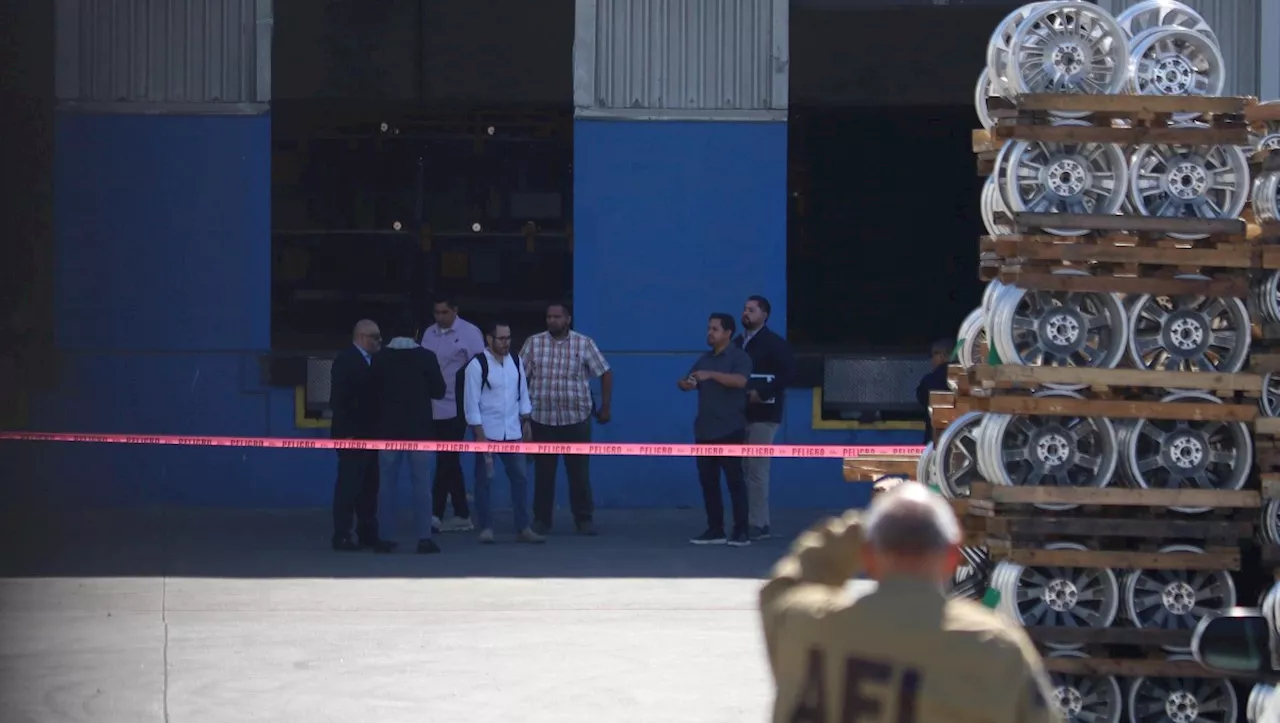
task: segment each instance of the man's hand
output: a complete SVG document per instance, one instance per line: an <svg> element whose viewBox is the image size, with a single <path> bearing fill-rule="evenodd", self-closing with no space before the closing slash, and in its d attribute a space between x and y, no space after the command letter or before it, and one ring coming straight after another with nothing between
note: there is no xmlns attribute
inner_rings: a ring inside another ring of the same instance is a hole
<svg viewBox="0 0 1280 723"><path fill-rule="evenodd" d="M487 441L482 427L480 426L476 426L472 428L473 432L474 439L476 443L483 443Z"/></svg>
<svg viewBox="0 0 1280 723"><path fill-rule="evenodd" d="M694 371L692 375L695 380L700 382L714 379L716 372L705 370Z"/></svg>
<svg viewBox="0 0 1280 723"><path fill-rule="evenodd" d="M690 391L696 388L696 383L692 381L688 378L684 378L677 382L678 387L683 391Z"/></svg>
<svg viewBox="0 0 1280 723"><path fill-rule="evenodd" d="M597 421L601 424L607 424L611 419L611 411L609 405L604 405L597 411L596 416Z"/></svg>
<svg viewBox="0 0 1280 723"><path fill-rule="evenodd" d="M762 400L757 390L752 389L748 391L748 401L751 403L762 403Z"/></svg>
<svg viewBox="0 0 1280 723"><path fill-rule="evenodd" d="M522 419L521 424L522 440L527 443L532 441L531 422L527 419Z"/></svg>

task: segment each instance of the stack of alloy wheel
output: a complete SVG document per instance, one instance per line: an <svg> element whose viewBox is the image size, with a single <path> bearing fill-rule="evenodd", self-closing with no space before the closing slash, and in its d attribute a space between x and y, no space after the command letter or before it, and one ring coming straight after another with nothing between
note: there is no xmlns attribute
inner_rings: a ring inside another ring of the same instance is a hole
<svg viewBox="0 0 1280 723"><path fill-rule="evenodd" d="M957 412L927 447L916 476L950 498L966 498L977 488L1070 488L1072 495L1044 495L1013 513L985 507L983 515L1045 522L1089 521L1098 533L1047 533L1036 539L1037 555L1013 556L996 549L967 549L955 593L995 600L999 611L1026 627L1046 654L1057 688L1057 703L1069 719L1145 723L1148 717L1235 723L1238 695L1229 680L1187 674L1190 632L1205 614L1237 605L1237 590L1254 586L1240 566L1210 567L1226 547L1248 546L1248 534L1230 542L1189 533L1125 541L1102 528L1207 530L1213 520L1235 519L1214 504L1170 504L1154 511L1139 504L1090 501L1184 489L1243 494L1257 486L1253 416L1280 417L1280 366L1264 378L1250 372L1256 321L1274 323L1280 329L1280 270L1240 270L1241 291L1221 283L1217 269L1242 267L1153 260L1167 269L1107 274L1111 262L1093 257L1040 255L1002 266L958 331L958 366L967 374L966 392L957 388ZM1115 16L1088 0L1029 2L1006 16L991 35L974 105L996 156L981 192L985 263L1032 244L1206 250L1245 238L1246 223L1280 224L1280 170L1251 170L1251 157L1280 147L1280 124L1253 127L1250 136L1225 119L1225 60L1215 32L1194 9L1177 0L1142 0ZM981 374L1000 368L1056 368L1051 380L1012 387L978 384ZM1186 102L1146 102L1170 110L1126 117L1124 100L1133 96L1185 97ZM1280 501L1263 509L1257 534L1280 547ZM1222 379L1257 382L1250 394L1223 395ZM1122 674L1097 659L1131 658L1139 648L1147 650ZM1051 96L1101 96L1093 101L1044 103ZM1052 267L1034 279L1002 269ZM1150 141L1153 127L1178 142ZM1221 222L1208 232L1186 222ZM1239 224L1240 234L1212 229Z"/></svg>

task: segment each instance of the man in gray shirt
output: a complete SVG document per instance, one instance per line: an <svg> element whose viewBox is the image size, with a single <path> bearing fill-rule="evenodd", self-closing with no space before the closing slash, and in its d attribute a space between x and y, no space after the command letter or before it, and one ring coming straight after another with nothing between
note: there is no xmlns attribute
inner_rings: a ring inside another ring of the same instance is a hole
<svg viewBox="0 0 1280 723"><path fill-rule="evenodd" d="M687 377L677 383L681 391L698 391L698 411L694 427L696 443L704 445L742 445L746 437L747 382L752 371L752 360L745 351L731 343L736 327L733 317L725 313L712 313L708 321L707 343L712 349L698 358ZM689 541L699 545L728 544L734 546L750 545L748 533L748 502L741 456L698 456L697 467L707 515L708 530ZM725 538L724 509L719 478L723 470L730 497L733 519L733 533Z"/></svg>

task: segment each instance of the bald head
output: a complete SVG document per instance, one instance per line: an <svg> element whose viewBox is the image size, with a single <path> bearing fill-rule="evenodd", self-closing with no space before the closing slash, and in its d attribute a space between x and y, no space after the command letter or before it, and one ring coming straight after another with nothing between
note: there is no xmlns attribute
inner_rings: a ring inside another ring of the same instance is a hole
<svg viewBox="0 0 1280 723"><path fill-rule="evenodd" d="M375 353L380 349L381 343L381 337L380 330L375 321L364 319L356 323L353 332L353 343L370 354Z"/></svg>
<svg viewBox="0 0 1280 723"><path fill-rule="evenodd" d="M863 520L864 536L867 544L880 554L897 557L925 557L945 554L960 542L960 529L955 514L946 500L918 482L904 482L874 498Z"/></svg>

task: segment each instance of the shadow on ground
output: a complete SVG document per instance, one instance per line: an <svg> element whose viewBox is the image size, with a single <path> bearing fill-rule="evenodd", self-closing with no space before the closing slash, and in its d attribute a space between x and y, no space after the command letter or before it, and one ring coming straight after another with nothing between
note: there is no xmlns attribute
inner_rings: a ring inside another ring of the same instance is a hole
<svg viewBox="0 0 1280 723"><path fill-rule="evenodd" d="M691 546L687 540L706 526L701 510L602 511L597 516L600 537L577 537L566 519L543 546L515 544L508 512L497 512L499 545L479 545L473 532L438 535L443 554L428 556L414 555L410 519L401 521L401 551L392 554L338 553L329 550L329 518L326 510L284 511L235 511L187 508L101 511L69 510L8 510L0 530L0 577L152 577L319 578L762 578L792 539L826 511L775 511L773 525L776 537L745 548Z"/></svg>

